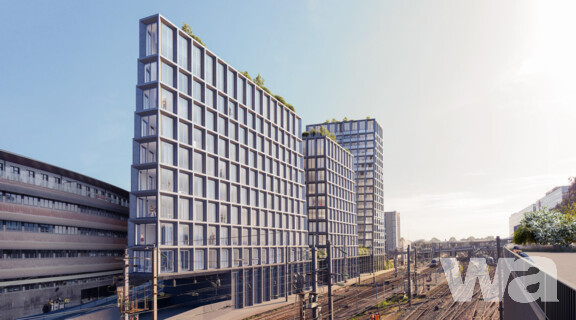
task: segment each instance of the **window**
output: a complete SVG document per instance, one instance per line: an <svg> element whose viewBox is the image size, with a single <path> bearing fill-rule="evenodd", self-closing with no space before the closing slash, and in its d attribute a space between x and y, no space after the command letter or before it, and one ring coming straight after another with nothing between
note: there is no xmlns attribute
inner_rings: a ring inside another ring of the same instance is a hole
<svg viewBox="0 0 576 320"><path fill-rule="evenodd" d="M161 144L161 152L162 150L161 157L161 162L166 164L173 165L174 165L174 145L170 143L162 141Z"/></svg>
<svg viewBox="0 0 576 320"><path fill-rule="evenodd" d="M142 90L142 107L144 110L157 108L157 89L155 88L150 88L152 89L148 89Z"/></svg>
<svg viewBox="0 0 576 320"><path fill-rule="evenodd" d="M161 54L170 60L173 60L173 52L174 54L173 45L174 41L173 37L174 31L169 27L163 24L162 25L162 47Z"/></svg>
<svg viewBox="0 0 576 320"><path fill-rule="evenodd" d="M228 95L234 98L236 96L234 95L235 83L236 77L234 72L229 70L228 71L227 89L226 91Z"/></svg>
<svg viewBox="0 0 576 320"><path fill-rule="evenodd" d="M193 84L193 98L197 100L198 101L204 102L203 89L203 84L197 81L194 81Z"/></svg>
<svg viewBox="0 0 576 320"><path fill-rule="evenodd" d="M162 89L161 94L162 104L161 102L162 109L166 110L170 112L174 112L174 93L170 91L163 88Z"/></svg>
<svg viewBox="0 0 576 320"><path fill-rule="evenodd" d="M184 99L186 98L179 97L178 104L178 115L182 118L189 120L190 120L190 100Z"/></svg>
<svg viewBox="0 0 576 320"><path fill-rule="evenodd" d="M190 150L183 148L179 148L179 167L186 169L190 169Z"/></svg>
<svg viewBox="0 0 576 320"><path fill-rule="evenodd" d="M208 84L213 85L214 85L213 73L214 71L214 57L210 56L211 55L206 55L206 77L205 79Z"/></svg>
<svg viewBox="0 0 576 320"><path fill-rule="evenodd" d="M178 188L179 193L186 194L190 194L190 177L188 174L180 173L179 174L179 190Z"/></svg>
<svg viewBox="0 0 576 320"><path fill-rule="evenodd" d="M148 63L144 64L144 83L152 82L153 81L157 81L157 63L155 62L150 62L152 63Z"/></svg>
<svg viewBox="0 0 576 320"><path fill-rule="evenodd" d="M199 176L195 176L194 179L194 195L197 196L204 197L204 178Z"/></svg>
<svg viewBox="0 0 576 320"><path fill-rule="evenodd" d="M202 49L198 47L194 46L193 47L193 74L198 77L203 79L203 58Z"/></svg>
<svg viewBox="0 0 576 320"><path fill-rule="evenodd" d="M161 237L160 241L162 245L174 245L174 224L170 223L162 223L161 226Z"/></svg>
<svg viewBox="0 0 576 320"><path fill-rule="evenodd" d="M178 39L179 43L178 54L178 64L187 70L190 70L189 65L189 44L187 39L179 35Z"/></svg>
<svg viewBox="0 0 576 320"><path fill-rule="evenodd" d="M195 208L194 206L193 219L195 221L205 221L204 208L204 201L200 200L196 200L194 203Z"/></svg>
<svg viewBox="0 0 576 320"><path fill-rule="evenodd" d="M204 270L205 268L205 250L201 249L197 249L195 250L194 263L194 269L197 270Z"/></svg>
<svg viewBox="0 0 576 320"><path fill-rule="evenodd" d="M200 129L195 128L194 131L193 142L193 146L196 148L204 149L204 131Z"/></svg>
<svg viewBox="0 0 576 320"><path fill-rule="evenodd" d="M186 124L182 123L179 123L179 141L183 143L188 144L190 143L190 126Z"/></svg>
<svg viewBox="0 0 576 320"><path fill-rule="evenodd" d="M194 152L194 171L201 172L199 173L204 173L204 156L202 153Z"/></svg>
<svg viewBox="0 0 576 320"><path fill-rule="evenodd" d="M162 65L161 74L161 81L166 84L172 87L174 87L174 68L166 63L162 62L161 67Z"/></svg>
<svg viewBox="0 0 576 320"><path fill-rule="evenodd" d="M194 245L205 245L205 238L204 234L205 230L205 226L203 225L195 225L193 234L194 236Z"/></svg>
<svg viewBox="0 0 576 320"><path fill-rule="evenodd" d="M189 76L181 73L179 73L179 80L178 87L180 91L185 93L188 95L190 95L190 90L189 83L190 85L190 80Z"/></svg>
<svg viewBox="0 0 576 320"><path fill-rule="evenodd" d="M145 55L147 56L152 55L157 53L157 46L158 48L157 39L157 23L151 23L153 24L146 25L146 50Z"/></svg>
<svg viewBox="0 0 576 320"><path fill-rule="evenodd" d="M161 168L161 190L168 191L174 191L174 171L169 169Z"/></svg>

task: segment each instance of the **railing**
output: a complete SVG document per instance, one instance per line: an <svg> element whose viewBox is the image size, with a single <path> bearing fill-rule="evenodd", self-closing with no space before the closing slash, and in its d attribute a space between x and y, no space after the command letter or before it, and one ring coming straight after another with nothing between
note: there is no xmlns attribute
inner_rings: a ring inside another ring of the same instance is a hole
<svg viewBox="0 0 576 320"><path fill-rule="evenodd" d="M548 274L543 270L526 260L524 261L531 266L527 271L512 271L509 279L508 284L514 279L521 277L540 273L540 278L544 280L537 286L549 286L556 282L556 291L557 302L551 302L547 296L548 290L538 287L538 291L542 293L543 297L533 302L527 303L519 303L512 300L509 295L509 288L505 291L504 304L504 319L517 319L519 314L523 314L524 319L538 318L539 319L543 318L551 320L570 319L576 319L576 288L571 287L555 277ZM504 258L522 258L517 255L505 247L503 253ZM531 292L536 292L535 283L526 288Z"/></svg>
<svg viewBox="0 0 576 320"><path fill-rule="evenodd" d="M115 204L125 206L118 197L115 199L105 196L98 195L95 191L89 191L84 188L77 188L74 181L62 181L62 183L57 183L51 180L45 180L42 175L38 174L31 176L26 173L20 173L12 172L5 170L7 171L0 171L0 179L4 179L51 189L88 197L106 201Z"/></svg>

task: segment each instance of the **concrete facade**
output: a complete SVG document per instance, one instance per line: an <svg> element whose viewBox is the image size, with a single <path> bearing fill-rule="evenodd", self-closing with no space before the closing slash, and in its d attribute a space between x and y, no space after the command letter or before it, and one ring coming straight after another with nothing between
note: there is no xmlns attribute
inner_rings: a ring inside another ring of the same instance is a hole
<svg viewBox="0 0 576 320"><path fill-rule="evenodd" d="M107 288L113 285L115 276L121 274L121 262L115 258L122 256L126 243L126 231L128 215L128 192L95 179L38 161L0 150L0 310L9 318L41 313L50 300L67 301L66 306L71 306L109 295Z"/></svg>
<svg viewBox="0 0 576 320"><path fill-rule="evenodd" d="M309 245L314 245L325 253L327 241L331 241L332 265L332 272L336 274L333 280L338 281L345 280L345 274L349 278L358 275L358 248L355 175L353 169L353 157L351 153L342 147L335 141L325 136L311 132L303 134L305 171L306 180L309 240Z"/></svg>
<svg viewBox="0 0 576 320"><path fill-rule="evenodd" d="M384 205L383 178L383 132L381 127L375 119L367 119L365 120L355 120L336 122L329 122L322 124L311 124L306 127L306 131L314 130L318 131L323 127L335 134L336 139L341 146L349 150L354 156L354 170L356 174L358 222L358 245L369 248L374 255L381 256L385 255L385 228Z"/></svg>
<svg viewBox="0 0 576 320"><path fill-rule="evenodd" d="M193 283L206 280L217 285L219 297L233 300L236 307L258 304L292 291L291 274L306 274L307 248L307 229L304 202L303 164L300 117L281 102L162 16L156 15L141 19L132 175L132 185L128 244L138 264L131 270L134 274L151 277L151 247L158 248L160 258L158 262L160 279L187 279ZM200 295L196 300L214 298Z"/></svg>

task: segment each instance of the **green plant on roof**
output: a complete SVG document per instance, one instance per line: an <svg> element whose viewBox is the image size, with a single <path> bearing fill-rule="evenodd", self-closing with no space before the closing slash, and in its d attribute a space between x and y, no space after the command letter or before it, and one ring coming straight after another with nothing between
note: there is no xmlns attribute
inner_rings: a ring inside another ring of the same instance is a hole
<svg viewBox="0 0 576 320"><path fill-rule="evenodd" d="M279 101L284 105L290 109L290 110L295 111L295 109L292 105L287 103L284 99L284 98L279 95L274 95L268 88L264 86L265 82L265 80L259 73L253 80L247 70L242 72L239 72L243 75L248 79L252 81L261 88Z"/></svg>
<svg viewBox="0 0 576 320"><path fill-rule="evenodd" d="M184 21L181 29L191 37L195 40L201 44L206 47L206 46L202 41L200 38L195 35L194 34L191 27L187 24Z"/></svg>
<svg viewBox="0 0 576 320"><path fill-rule="evenodd" d="M310 130L302 133L302 137L315 136L325 136L330 139L336 142L337 142L336 137L336 135L323 126L321 126L318 130L313 128Z"/></svg>

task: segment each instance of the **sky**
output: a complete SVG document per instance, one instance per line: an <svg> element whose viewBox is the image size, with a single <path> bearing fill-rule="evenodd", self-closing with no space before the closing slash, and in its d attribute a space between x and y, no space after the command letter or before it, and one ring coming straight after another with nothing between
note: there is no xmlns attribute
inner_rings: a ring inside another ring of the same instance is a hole
<svg viewBox="0 0 576 320"><path fill-rule="evenodd" d="M139 19L158 13L179 26L185 21L212 51L237 69L264 76L268 88L284 97L302 117L304 125L334 118L364 119L367 115L377 120L384 129L384 186L385 210L401 213L401 236L411 240L432 238L508 236L508 217L526 207L556 186L569 184L568 178L576 175L576 150L573 146L576 135L576 37L576 20L572 18L576 3L565 1L216 1L0 1L0 122L0 148L65 168L129 189L134 118Z"/></svg>

